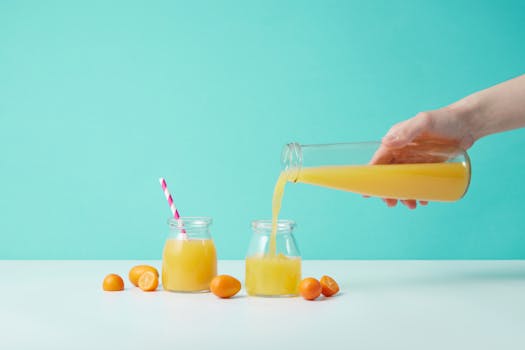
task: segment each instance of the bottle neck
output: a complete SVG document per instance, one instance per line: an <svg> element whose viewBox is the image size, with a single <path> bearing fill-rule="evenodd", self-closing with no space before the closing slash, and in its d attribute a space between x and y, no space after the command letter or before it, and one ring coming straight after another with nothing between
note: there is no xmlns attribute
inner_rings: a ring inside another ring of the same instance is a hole
<svg viewBox="0 0 525 350"><path fill-rule="evenodd" d="M292 182L296 182L298 178L299 173L303 165L303 157L302 146L297 143L289 143L283 147L281 158L281 166L282 172L287 174L286 177L288 181Z"/></svg>

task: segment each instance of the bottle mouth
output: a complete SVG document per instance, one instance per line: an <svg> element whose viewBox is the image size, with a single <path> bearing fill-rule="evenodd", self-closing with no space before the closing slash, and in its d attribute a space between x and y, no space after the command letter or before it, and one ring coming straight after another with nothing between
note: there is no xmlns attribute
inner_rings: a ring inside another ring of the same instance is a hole
<svg viewBox="0 0 525 350"><path fill-rule="evenodd" d="M272 229L272 220L253 220L252 223L252 228L254 232L261 233L270 233ZM296 227L296 223L292 220L283 219L277 220L276 231L278 233L289 233Z"/></svg>
<svg viewBox="0 0 525 350"><path fill-rule="evenodd" d="M289 181L296 182L302 165L302 151L300 143L293 142L295 143L290 143L284 146L281 155L281 170L289 175L287 177Z"/></svg>
<svg viewBox="0 0 525 350"><path fill-rule="evenodd" d="M191 229L204 228L209 226L212 222L212 217L180 217L179 219L169 218L167 222L170 228L175 229Z"/></svg>

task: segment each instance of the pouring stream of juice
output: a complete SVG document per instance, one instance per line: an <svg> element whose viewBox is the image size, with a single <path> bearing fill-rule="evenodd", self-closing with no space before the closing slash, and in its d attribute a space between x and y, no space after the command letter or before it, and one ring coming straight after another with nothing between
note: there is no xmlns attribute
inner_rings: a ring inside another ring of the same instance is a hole
<svg viewBox="0 0 525 350"><path fill-rule="evenodd" d="M276 250L276 236L278 215L280 211L285 187L288 180L288 175L287 171L282 171L276 183L274 190L272 201L272 229L270 238L269 249L269 256L275 256Z"/></svg>

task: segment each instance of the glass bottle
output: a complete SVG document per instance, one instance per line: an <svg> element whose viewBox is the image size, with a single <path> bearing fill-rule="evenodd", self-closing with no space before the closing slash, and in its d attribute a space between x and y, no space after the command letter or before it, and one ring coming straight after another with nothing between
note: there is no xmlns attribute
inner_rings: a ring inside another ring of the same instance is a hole
<svg viewBox="0 0 525 350"><path fill-rule="evenodd" d="M295 222L288 220L278 220L275 239L276 244L274 253L270 251L270 243L272 227L271 220L256 220L252 222L252 237L249 246L246 258L246 273L245 286L248 295L257 296L267 296L271 297L282 296L294 296L298 295L298 288L301 278L301 256L295 239L293 233L295 226Z"/></svg>
<svg viewBox="0 0 525 350"><path fill-rule="evenodd" d="M168 219L169 233L164 246L162 264L162 282L164 290L180 292L200 292L209 291L209 285L211 281L217 274L217 260L215 247L210 232L209 227L212 222L211 218L203 217L182 217L178 220L172 218Z"/></svg>
<svg viewBox="0 0 525 350"><path fill-rule="evenodd" d="M303 145L292 143L285 145L282 152L281 161L283 172L289 182L298 182L354 192L359 194L384 198L411 199L433 201L456 201L463 197L469 186L471 174L470 160L466 151L456 146L433 143L413 143L401 148L387 148L379 142L365 142L361 143L347 143L316 145Z"/></svg>

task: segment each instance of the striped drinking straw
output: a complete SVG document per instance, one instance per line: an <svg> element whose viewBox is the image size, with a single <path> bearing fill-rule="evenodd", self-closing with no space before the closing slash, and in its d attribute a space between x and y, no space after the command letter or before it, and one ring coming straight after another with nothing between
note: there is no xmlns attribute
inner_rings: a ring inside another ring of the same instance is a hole
<svg viewBox="0 0 525 350"><path fill-rule="evenodd" d="M179 221L180 223L180 216L172 198L172 197L167 187L167 186L166 182L164 178L159 178L159 181L161 185L162 189L167 200L174 219ZM183 238L187 238L187 236L186 232L183 228L181 231Z"/></svg>

